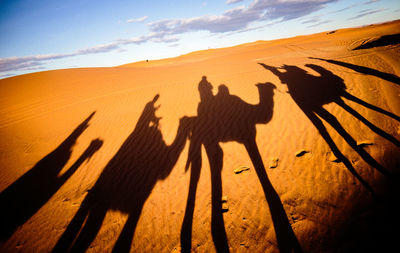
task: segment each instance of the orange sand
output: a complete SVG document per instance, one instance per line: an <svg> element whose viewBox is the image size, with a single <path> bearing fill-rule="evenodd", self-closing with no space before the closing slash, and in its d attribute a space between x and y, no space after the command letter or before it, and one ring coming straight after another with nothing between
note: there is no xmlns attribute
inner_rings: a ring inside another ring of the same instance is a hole
<svg viewBox="0 0 400 253"><path fill-rule="evenodd" d="M114 208L98 205L89 210L104 210L104 220L93 215L98 228L90 227L94 239L89 241L88 252L109 252L113 249L129 215L140 210L141 204L123 203L124 199L130 201L130 194L145 201L138 218L131 243L129 236L120 238L123 244L130 244L130 252L171 252L180 250L181 228L185 212L191 169L185 170L190 139L177 152L177 162L164 158L169 154L165 148L173 142L178 130L180 119L185 116L196 116L200 100L198 85L203 75L213 86L215 95L220 84L226 84L231 94L250 104L259 104L258 83L270 82L276 85L272 120L265 124L257 124L256 142L270 181L279 197L291 227L304 252L328 252L379 249L395 245L393 232L397 230L397 216L391 205L396 204L394 191L400 168L400 149L396 145L400 139L400 125L397 119L344 98L344 102L369 121L377 132L336 103L324 104L323 108L336 118L343 129L357 142L365 141L359 154L336 129L319 116L336 146L350 163L336 162L331 148L292 97L297 86L290 87L282 83L278 76L257 63L280 67L285 64L298 67L308 72L289 78L293 85L301 82L301 75L320 75L304 65L315 64L343 79L349 94L390 113L400 116L400 48L397 44L356 50L352 49L385 35L400 33L400 21L389 23L272 41L260 41L229 48L201 51L170 59L135 63L109 68L66 69L29 74L0 80L0 181L2 222L16 218L22 221L0 243L0 252L47 252L53 249L69 225L79 230L84 224L84 219L78 227L71 222L88 193L95 192L118 203ZM219 143L223 151L222 196L228 196L227 205L229 211L222 213L229 249L233 252L276 252L284 246L278 244L269 206L255 169L244 146L236 141ZM202 168L196 194L191 243L193 252L214 252L215 248L211 231L211 173L205 150L202 146ZM146 132L132 133L146 105L157 93L161 97L154 103L161 106L155 113L161 120ZM32 209L23 220L18 212L6 212L13 205L20 209L30 209L29 199L43 198L36 211ZM50 192L45 191L73 166L74 170ZM375 196L349 171L349 166L354 168L355 172L373 191ZM173 166L164 175L159 174L167 162ZM133 141L128 148L121 147L130 134ZM251 169L235 174L234 170L246 165ZM389 177L379 171L380 166L387 170ZM379 164L368 163L368 155ZM318 102L318 91L302 90L315 94ZM47 156L46 165L37 164ZM89 150L84 153L92 140L96 140ZM302 150L309 151L297 157L296 153ZM72 133L74 134L63 146L59 147ZM329 81L320 78L321 86ZM61 245L63 250L74 243ZM15 182L26 173L25 179ZM269 166L273 159L276 166Z"/></svg>

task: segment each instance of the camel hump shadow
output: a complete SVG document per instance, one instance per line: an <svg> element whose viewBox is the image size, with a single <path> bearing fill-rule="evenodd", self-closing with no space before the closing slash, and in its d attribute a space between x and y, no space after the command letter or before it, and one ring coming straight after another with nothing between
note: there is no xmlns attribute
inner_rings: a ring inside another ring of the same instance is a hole
<svg viewBox="0 0 400 253"><path fill-rule="evenodd" d="M282 67L273 67L262 63L258 63L266 69L269 70L279 78L282 83L287 85L290 94L296 103L301 105L302 108L307 108L314 109L330 103L339 101L347 92L347 88L342 78L334 74L330 71L320 66L313 64L306 64L305 66L315 71L319 75L312 75L303 69L296 66L284 64Z"/></svg>
<svg viewBox="0 0 400 253"><path fill-rule="evenodd" d="M240 97L231 94L227 86L223 84L219 85L217 94L214 96L212 92L212 85L203 77L199 84L200 102L198 106L197 127L200 132L206 132L205 137L211 141L217 140L221 142L236 141L243 143L255 135L255 124L267 124L272 118L273 112L273 90L277 87L269 82L256 84L259 95L259 104L250 104L244 101Z"/></svg>

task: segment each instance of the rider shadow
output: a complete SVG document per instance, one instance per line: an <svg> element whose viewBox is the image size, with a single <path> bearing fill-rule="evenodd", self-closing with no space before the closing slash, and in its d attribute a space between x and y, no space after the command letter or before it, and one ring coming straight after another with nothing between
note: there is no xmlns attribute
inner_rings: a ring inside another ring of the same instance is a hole
<svg viewBox="0 0 400 253"><path fill-rule="evenodd" d="M98 233L108 210L116 210L128 214L128 218L113 248L113 252L129 252L138 220L144 204L158 180L164 180L169 175L177 161L185 145L189 129L190 118L186 117L181 119L176 136L172 144L167 146L158 125L160 118L155 115L156 109L155 104L160 96L156 95L153 100L147 103L134 129L111 160L107 164L92 189L88 192L79 209L55 246L52 252L82 252L86 251Z"/></svg>
<svg viewBox="0 0 400 253"><path fill-rule="evenodd" d="M76 128L57 148L39 161L36 165L8 187L0 194L0 204L1 208L0 215L0 232L1 240L7 240L14 232L19 227L26 223L41 207L45 205L48 201L60 188L77 170L84 161L88 160L99 150L103 143L100 139L94 139L87 148L69 169L60 175L60 173L71 157L72 149L80 135L84 132L89 125L89 122L95 113L94 111L80 124Z"/></svg>
<svg viewBox="0 0 400 253"><path fill-rule="evenodd" d="M181 230L181 244L182 252L191 252L191 247L193 216L197 186L199 180L202 163L201 152L201 145L204 145L211 169L212 201L211 231L214 244L217 252L229 252L228 242L224 225L222 206L222 189L221 172L223 165L223 151L218 142L235 141L244 145L251 159L263 189L270 211L280 252L287 252L292 251L298 252L302 251L290 224L280 198L269 180L260 154L256 142L256 124L266 124L271 120L273 112L273 90L275 86L270 83L263 83L257 84L260 101L258 105L250 105L238 97L230 94L228 88L224 85L219 85L218 94L214 96L212 92L212 86L204 76L199 84L200 102L198 106L198 114L194 121L186 170L191 164L191 172L189 189L185 214Z"/></svg>
<svg viewBox="0 0 400 253"><path fill-rule="evenodd" d="M319 117L323 119L335 129L344 139L360 156L366 162L371 166L375 168L390 179L392 175L358 144L354 139L342 126L335 116L322 107L322 106L333 102L340 106L354 117L359 120L376 133L391 142L396 146L400 146L400 142L391 135L374 125L346 103L343 98L350 100L370 109L383 114L395 120L400 121L398 116L366 102L352 95L346 91L346 87L344 81L338 76L320 66L312 64L306 64L307 67L319 73L319 76L311 75L304 70L296 66L284 65L280 68L274 67L259 63L266 69L270 71L278 77L282 83L287 85L289 93L295 102L310 120L318 130L331 149L333 153L347 168L372 194L374 193L370 185L358 174L349 160L339 149L336 145ZM282 73L279 69L286 70Z"/></svg>

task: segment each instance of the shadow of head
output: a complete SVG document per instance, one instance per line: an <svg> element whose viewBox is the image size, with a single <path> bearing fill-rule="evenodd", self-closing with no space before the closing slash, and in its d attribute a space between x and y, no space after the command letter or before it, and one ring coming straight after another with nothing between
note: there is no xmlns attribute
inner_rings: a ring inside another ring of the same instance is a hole
<svg viewBox="0 0 400 253"><path fill-rule="evenodd" d="M265 82L267 83L257 83L256 86L258 89L260 94L264 94L265 93L269 94L273 94L275 89L277 89L277 88L274 84L270 82Z"/></svg>
<svg viewBox="0 0 400 253"><path fill-rule="evenodd" d="M229 89L228 88L225 84L221 84L220 86L219 84L218 91L218 95L226 96L230 95Z"/></svg>
<svg viewBox="0 0 400 253"><path fill-rule="evenodd" d="M212 98L213 94L212 92L213 86L208 81L206 76L203 76L201 81L199 83L198 88L200 96L201 101L205 101L211 98Z"/></svg>

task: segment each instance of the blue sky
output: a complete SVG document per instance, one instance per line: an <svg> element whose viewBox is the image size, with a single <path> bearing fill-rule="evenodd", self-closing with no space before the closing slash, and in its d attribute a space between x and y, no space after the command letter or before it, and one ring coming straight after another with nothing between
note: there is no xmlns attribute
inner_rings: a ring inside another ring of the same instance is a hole
<svg viewBox="0 0 400 253"><path fill-rule="evenodd" d="M158 59L176 56L198 50L230 46L260 40L269 40L393 20L400 18L400 0L394 0L212 0L177 0L173 1L155 0L123 0L119 1L105 0L78 0L74 1L58 0L0 0L0 78L27 73L54 69L84 67L102 67L115 66L136 61Z"/></svg>

